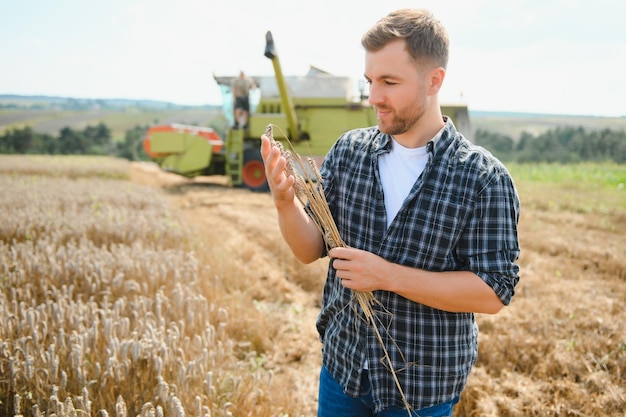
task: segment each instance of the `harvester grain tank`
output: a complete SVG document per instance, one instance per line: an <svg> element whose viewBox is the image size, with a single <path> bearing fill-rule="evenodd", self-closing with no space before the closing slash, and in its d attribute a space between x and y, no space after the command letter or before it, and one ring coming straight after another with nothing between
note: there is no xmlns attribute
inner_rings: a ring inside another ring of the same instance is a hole
<svg viewBox="0 0 626 417"><path fill-rule="evenodd" d="M224 142L213 129L182 125L155 126L147 132L144 142L144 147L150 156L164 169L190 178L202 175L226 175L233 186L242 186L255 191L267 190L267 183L260 153L260 138L269 123L275 125L274 136L277 140L290 140L291 144L300 155L313 157L320 161L340 135L352 129L376 124L375 112L363 94L354 98L354 86L349 77L332 75L313 66L305 76L284 76L279 58L271 32L266 32L265 56L272 61L275 76L252 76L260 92L258 100L251 99L251 109L247 129L229 128ZM221 89L224 114L230 120L230 126L234 125L231 90L232 76L213 76ZM467 105L442 105L442 112L450 117L461 131L470 131Z"/></svg>

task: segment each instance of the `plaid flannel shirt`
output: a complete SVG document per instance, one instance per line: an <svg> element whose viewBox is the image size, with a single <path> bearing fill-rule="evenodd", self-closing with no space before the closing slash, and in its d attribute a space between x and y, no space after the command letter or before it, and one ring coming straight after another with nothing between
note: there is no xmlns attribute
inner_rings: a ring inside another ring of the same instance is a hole
<svg viewBox="0 0 626 417"><path fill-rule="evenodd" d="M378 155L389 151L392 140L376 127L354 130L342 135L327 155L321 167L325 195L341 236L347 245L372 252L391 262L431 271L472 271L491 287L505 305L509 304L519 277L516 262L520 252L517 232L520 204L514 184L506 168L487 151L472 144L457 132L451 121L446 118L445 127L427 145L429 160L424 171L413 187L388 229L383 193L378 170ZM431 308L387 291L375 291L378 327L408 402L416 410L449 401L461 393L477 357L478 330L472 313L453 313ZM394 406L403 407L401 396L384 359L384 353L372 328L365 322L349 289L343 287L333 268L329 267L317 326L323 346L323 364L351 397L359 395L362 369L367 362L376 412Z"/></svg>

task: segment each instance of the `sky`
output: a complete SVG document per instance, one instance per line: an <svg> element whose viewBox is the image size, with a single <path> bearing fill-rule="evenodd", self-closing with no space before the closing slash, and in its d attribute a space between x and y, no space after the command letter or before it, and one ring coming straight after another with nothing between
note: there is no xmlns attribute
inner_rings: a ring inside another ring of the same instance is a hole
<svg viewBox="0 0 626 417"><path fill-rule="evenodd" d="M272 31L284 75L304 75L312 65L336 75L352 77L355 84L363 78L364 52L360 44L361 35L382 16L397 8L422 7L431 10L447 29L450 37L450 59L440 98L441 102L466 102L471 110L605 116L626 116L626 2L619 0L356 0L90 0L0 0L0 94L39 95L84 98L119 98L156 100L188 105L221 104L221 93L212 75L237 75L241 69L250 75L271 76L273 72L271 61L263 56L266 31Z"/></svg>

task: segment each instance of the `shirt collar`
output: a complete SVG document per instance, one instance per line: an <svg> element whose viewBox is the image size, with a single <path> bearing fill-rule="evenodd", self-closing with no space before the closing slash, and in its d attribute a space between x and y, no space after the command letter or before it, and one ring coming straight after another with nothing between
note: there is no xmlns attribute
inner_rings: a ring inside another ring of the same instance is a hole
<svg viewBox="0 0 626 417"><path fill-rule="evenodd" d="M432 154L437 155L441 153L450 146L456 135L456 129L451 119L447 116L443 116L445 124L443 128L437 133L434 138L429 141L427 145L428 149Z"/></svg>

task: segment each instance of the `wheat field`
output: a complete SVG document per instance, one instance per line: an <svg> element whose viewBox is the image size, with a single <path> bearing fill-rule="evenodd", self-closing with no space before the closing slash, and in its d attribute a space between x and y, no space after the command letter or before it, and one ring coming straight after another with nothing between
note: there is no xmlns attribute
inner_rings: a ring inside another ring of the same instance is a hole
<svg viewBox="0 0 626 417"><path fill-rule="evenodd" d="M227 308L227 290L210 265L201 263L196 253L203 245L171 209L157 190L128 182L128 164L117 160L92 160L86 167L80 158L61 164L55 158L46 162L33 158L2 158L3 171L0 177L0 361L0 415L117 415L225 416L242 415L240 410L255 410L252 415L294 415L299 404L285 404L280 393L271 391L272 373L262 367L263 342L253 342L254 331L241 330L242 312Z"/></svg>
<svg viewBox="0 0 626 417"><path fill-rule="evenodd" d="M223 178L182 179L148 166L107 158L0 156L0 416L315 416L320 347L314 327L327 261L304 266L295 261L281 238L270 196L227 187ZM529 416L616 416L626 408L626 257L626 198L623 190L545 183L516 174L523 206L520 228L522 277L512 304L496 316L479 315L480 339L479 358L454 416L516 417Z"/></svg>

